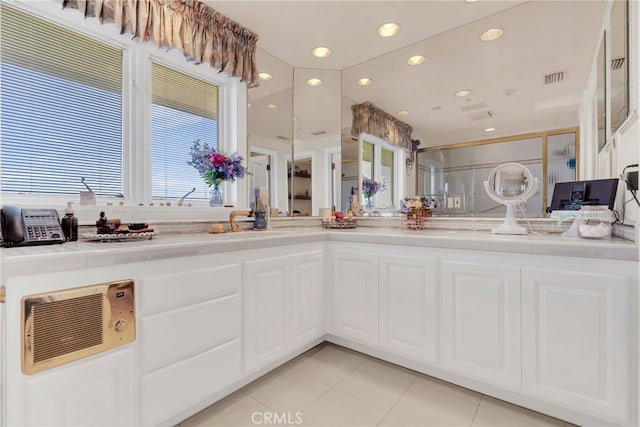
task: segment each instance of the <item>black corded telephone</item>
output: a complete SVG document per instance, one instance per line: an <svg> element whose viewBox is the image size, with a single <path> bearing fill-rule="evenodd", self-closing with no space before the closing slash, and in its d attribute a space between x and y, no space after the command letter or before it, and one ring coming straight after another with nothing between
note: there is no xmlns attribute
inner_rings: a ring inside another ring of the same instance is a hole
<svg viewBox="0 0 640 427"><path fill-rule="evenodd" d="M59 243L63 243L65 238L60 223L57 211L54 209L22 209L16 206L3 206L1 210L1 219L0 224L2 235L2 246L20 246Z"/></svg>

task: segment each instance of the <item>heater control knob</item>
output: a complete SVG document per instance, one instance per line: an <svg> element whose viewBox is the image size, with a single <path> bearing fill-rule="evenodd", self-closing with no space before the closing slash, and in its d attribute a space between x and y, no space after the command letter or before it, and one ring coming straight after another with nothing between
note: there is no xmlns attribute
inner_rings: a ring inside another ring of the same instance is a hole
<svg viewBox="0 0 640 427"><path fill-rule="evenodd" d="M118 332L123 332L127 329L128 325L126 321L124 320L118 320L115 325L115 330Z"/></svg>

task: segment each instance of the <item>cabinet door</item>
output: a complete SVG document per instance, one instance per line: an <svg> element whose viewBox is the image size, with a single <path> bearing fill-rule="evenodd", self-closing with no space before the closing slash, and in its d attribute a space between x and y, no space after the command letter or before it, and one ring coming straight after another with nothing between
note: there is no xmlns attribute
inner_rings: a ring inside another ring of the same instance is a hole
<svg viewBox="0 0 640 427"><path fill-rule="evenodd" d="M333 331L336 335L370 344L378 345L378 254L337 249L333 253L332 257L333 267Z"/></svg>
<svg viewBox="0 0 640 427"><path fill-rule="evenodd" d="M611 275L589 274L584 272L564 273L549 270L523 269L523 387L526 392L537 397L593 414L626 421L628 409L628 394L630 378L627 341L629 342L628 279Z"/></svg>
<svg viewBox="0 0 640 427"><path fill-rule="evenodd" d="M31 426L54 425L61 426L66 425L89 426L95 425L128 426L139 424L135 416L134 404L136 403L134 390L132 349L128 349L103 354L43 373L30 376L26 381L24 414L25 424Z"/></svg>
<svg viewBox="0 0 640 427"><path fill-rule="evenodd" d="M392 351L435 364L437 360L437 262L432 259L414 257L386 256L380 258L380 345Z"/></svg>
<svg viewBox="0 0 640 427"><path fill-rule="evenodd" d="M521 347L520 270L516 267L459 262L443 262L442 319L442 362L449 369L480 380L510 388L520 390L521 386Z"/></svg>
<svg viewBox="0 0 640 427"><path fill-rule="evenodd" d="M292 270L292 308L293 314L292 325L294 344L300 346L309 343L325 334L324 271L323 250L319 250L296 255L290 259Z"/></svg>
<svg viewBox="0 0 640 427"><path fill-rule="evenodd" d="M253 371L272 362L285 355L288 351L290 331L290 275L288 257L283 256L248 262L244 264L243 300L244 298L243 328L245 372Z"/></svg>

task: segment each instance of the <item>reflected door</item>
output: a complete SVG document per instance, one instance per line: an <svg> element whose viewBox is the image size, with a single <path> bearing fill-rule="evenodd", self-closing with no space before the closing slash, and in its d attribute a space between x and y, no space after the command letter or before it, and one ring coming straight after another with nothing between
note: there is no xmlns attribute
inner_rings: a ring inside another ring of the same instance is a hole
<svg viewBox="0 0 640 427"><path fill-rule="evenodd" d="M252 175L249 175L251 192L250 195L250 201L254 201L255 190L263 187L266 188L269 195L270 200L272 199L270 183L270 157L267 155L259 155L252 153L249 162L249 167Z"/></svg>

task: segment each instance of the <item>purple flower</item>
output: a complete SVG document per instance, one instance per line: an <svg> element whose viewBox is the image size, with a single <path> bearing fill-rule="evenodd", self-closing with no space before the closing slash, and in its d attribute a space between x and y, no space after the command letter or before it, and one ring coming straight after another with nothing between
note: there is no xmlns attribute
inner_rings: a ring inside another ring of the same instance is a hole
<svg viewBox="0 0 640 427"><path fill-rule="evenodd" d="M382 192L386 190L387 186L386 177L383 177L381 184L363 175L362 187L362 193L365 198L369 198L376 194L379 190Z"/></svg>
<svg viewBox="0 0 640 427"><path fill-rule="evenodd" d="M235 153L230 156L226 155L205 143L201 143L199 139L191 145L191 160L187 164L196 168L203 179L209 186L219 184L224 181L234 181L238 178L243 178L246 172L245 168L242 164L243 158Z"/></svg>

